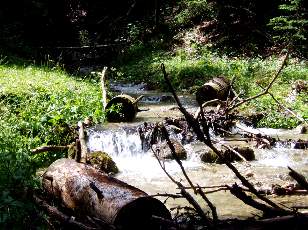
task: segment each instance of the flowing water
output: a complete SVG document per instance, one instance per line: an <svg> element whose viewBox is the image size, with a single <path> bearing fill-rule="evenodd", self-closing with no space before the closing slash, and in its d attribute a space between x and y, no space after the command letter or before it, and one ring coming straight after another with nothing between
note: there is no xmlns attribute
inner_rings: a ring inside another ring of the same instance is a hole
<svg viewBox="0 0 308 230"><path fill-rule="evenodd" d="M132 87L126 88L123 86L116 88L117 91L124 91L134 96L141 93L146 96L140 103L140 109L148 108L150 110L138 113L136 121L132 123L111 123L95 127L88 130L88 146L90 151L97 151L101 150L110 154L120 170L120 173L115 177L141 189L151 195L169 193L175 193L179 192L176 186L166 175L158 163L151 150L145 151L142 145L138 131L138 127L145 122L155 122L163 120L164 117L179 117L180 114L169 93L164 94L151 91L143 91L142 85L129 91ZM234 163L238 170L244 175L258 188L267 189L271 189L272 184L284 185L295 182L288 175L288 166L289 166L308 177L308 150L293 149L290 145L277 144L273 149L254 149L256 157L256 161ZM204 163L200 161L200 154L205 147L202 143L197 142L193 142L184 146L188 154L188 159L183 161L183 165L189 176L194 183L203 186L212 186L236 183L241 184L231 170L224 165L216 164ZM217 208L218 215L223 218L235 217L239 218L243 218L254 215L260 215L258 211L246 205L241 201L233 197L229 192L221 191L207 195ZM286 205L308 205L308 196L283 196L277 197L271 196L275 201ZM295 138L293 130L253 129L252 132L260 132L277 138L284 139ZM188 185L178 165L175 161L164 161L165 168L175 179L182 182L183 184ZM191 112L196 111L196 105L192 97L183 95L180 99L185 106ZM183 199L173 199L169 198L166 202L167 207L187 206L187 202ZM219 141L228 144L234 144L234 140L224 140L218 137L213 137ZM195 197L205 209L208 209L202 200L198 197ZM303 135L296 138L307 139L307 135ZM163 201L167 197L157 197ZM252 147L255 143L250 143Z"/></svg>

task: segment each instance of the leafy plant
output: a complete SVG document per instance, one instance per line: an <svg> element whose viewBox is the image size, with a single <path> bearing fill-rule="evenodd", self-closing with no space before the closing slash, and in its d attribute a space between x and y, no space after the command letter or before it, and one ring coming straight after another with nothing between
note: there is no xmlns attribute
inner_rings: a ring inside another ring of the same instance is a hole
<svg viewBox="0 0 308 230"><path fill-rule="evenodd" d="M307 39L308 13L307 8L305 5L304 0L288 0L285 4L281 4L279 7L282 13L282 15L272 18L269 23L269 27L270 25L276 33L273 38L278 42L283 45L292 45L293 47L302 49L303 51L307 50Z"/></svg>

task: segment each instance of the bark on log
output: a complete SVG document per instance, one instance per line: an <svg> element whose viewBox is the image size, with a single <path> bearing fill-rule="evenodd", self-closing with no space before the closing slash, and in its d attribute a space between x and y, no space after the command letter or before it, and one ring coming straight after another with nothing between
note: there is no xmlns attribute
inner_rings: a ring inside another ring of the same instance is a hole
<svg viewBox="0 0 308 230"><path fill-rule="evenodd" d="M222 101L226 100L229 95L230 89L230 82L227 78L220 76L222 77L216 77L207 82L197 90L196 95L196 99L200 106L201 105L205 102L210 101L216 99L222 100Z"/></svg>
<svg viewBox="0 0 308 230"><path fill-rule="evenodd" d="M124 95L119 95L111 99L107 104L105 108L107 112L107 120L110 122L130 122L134 120L137 114L138 110L138 108L137 103L140 97L136 99L128 95L122 94Z"/></svg>
<svg viewBox="0 0 308 230"><path fill-rule="evenodd" d="M165 206L158 200L149 196L144 192L119 180L101 172L88 165L79 163L70 159L59 159L49 166L43 177L43 186L47 193L61 201L63 205L81 215L85 214L102 220L115 226L121 229L159 229L158 223L153 223L152 215L161 217L165 219L170 219L171 215Z"/></svg>

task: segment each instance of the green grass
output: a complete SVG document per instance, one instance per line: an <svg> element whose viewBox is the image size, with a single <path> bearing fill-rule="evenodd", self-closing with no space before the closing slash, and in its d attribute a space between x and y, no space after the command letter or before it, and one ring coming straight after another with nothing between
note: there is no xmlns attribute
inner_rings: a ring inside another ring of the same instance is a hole
<svg viewBox="0 0 308 230"><path fill-rule="evenodd" d="M77 122L91 115L96 122L102 121L104 117L102 110L100 87L97 83L76 78L67 74L58 68L52 68L44 66L36 66L28 63L15 65L10 61L2 60L0 64L0 191L0 228L10 228L25 225L38 227L42 222L42 217L28 198L26 193L30 189L34 189L39 186L35 173L38 168L47 166L56 159L65 156L66 152L46 153L31 155L30 150L43 145L68 145L74 140L74 132Z"/></svg>

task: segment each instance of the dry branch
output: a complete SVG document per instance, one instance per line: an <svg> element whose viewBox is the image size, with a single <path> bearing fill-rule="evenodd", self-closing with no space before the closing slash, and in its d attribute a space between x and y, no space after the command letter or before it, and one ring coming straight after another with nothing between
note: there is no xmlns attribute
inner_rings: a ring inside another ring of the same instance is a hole
<svg viewBox="0 0 308 230"><path fill-rule="evenodd" d="M51 145L49 146L42 146L35 149L32 149L31 152L32 154L36 154L44 152L48 152L51 151L49 152L61 151L68 150L70 146L69 145L65 146L61 146Z"/></svg>
<svg viewBox="0 0 308 230"><path fill-rule="evenodd" d="M88 155L88 149L86 143L85 137L86 137L84 129L84 123L80 121L78 122L79 132L79 139L81 150L80 162L85 163L86 163Z"/></svg>
<svg viewBox="0 0 308 230"><path fill-rule="evenodd" d="M232 185L234 186L229 187L231 193L235 196L241 200L245 203L257 209L262 211L266 214L276 216L291 214L292 212L279 208L281 209L273 208L271 207L262 203L255 201L252 197L247 195L237 184Z"/></svg>
<svg viewBox="0 0 308 230"><path fill-rule="evenodd" d="M298 114L297 114L285 106L275 98L275 97L272 93L268 91L269 92L267 92L278 105L287 111L300 121L304 123L306 123L305 119L304 119ZM264 91L264 89L260 84L259 87L261 87Z"/></svg>
<svg viewBox="0 0 308 230"><path fill-rule="evenodd" d="M262 92L258 94L242 100L236 104L227 109L227 112L229 112L247 102L255 99L264 95L268 93L270 88L271 88L273 84L278 77L285 66L290 53L290 50L288 50L284 58L283 59L282 63L280 67L268 85Z"/></svg>
<svg viewBox="0 0 308 230"><path fill-rule="evenodd" d="M201 130L199 122L190 114L187 111L182 105L179 100L175 91L170 81L166 72L163 64L161 64L161 68L166 82L176 101L177 102L181 112L182 112L186 119L188 124L190 125L197 136L197 139L205 143L209 147L222 159L223 159L222 153L215 147L210 139L209 132L208 133L209 128L204 122L202 123L203 131ZM284 209L280 207L272 201L261 195L255 188L237 169L231 162L225 161L224 163L228 166L242 183L246 187L248 188L250 192L257 196L260 199L269 205L269 206L262 204L262 210L273 210L278 213L286 215L292 213L288 210ZM282 70L285 64L289 54L289 51L286 55L280 68L266 89L261 93L253 97L247 99L239 103L232 107L229 111L242 104L265 94L266 94ZM204 119L204 114L202 108L200 108L202 119ZM244 203L245 201L244 196L239 196L240 200L242 198ZM205 137L206 134L206 139Z"/></svg>
<svg viewBox="0 0 308 230"><path fill-rule="evenodd" d="M298 184L302 186L302 187L308 191L308 183L305 177L294 170L290 167L287 168L290 170L289 175L298 182Z"/></svg>
<svg viewBox="0 0 308 230"><path fill-rule="evenodd" d="M102 72L100 73L101 79L100 77L101 82L102 96L103 109L105 109L105 108L107 104L107 95L105 83L107 68L108 67L104 67Z"/></svg>
<svg viewBox="0 0 308 230"><path fill-rule="evenodd" d="M181 195L191 204L195 211L205 223L206 223L210 226L212 225L211 220L206 216L201 207L198 203L186 190L182 183L179 182L174 179L167 171L164 165L159 158L156 151L154 150L152 146L151 145L151 149L160 166L164 172L171 181L177 185L180 190Z"/></svg>

